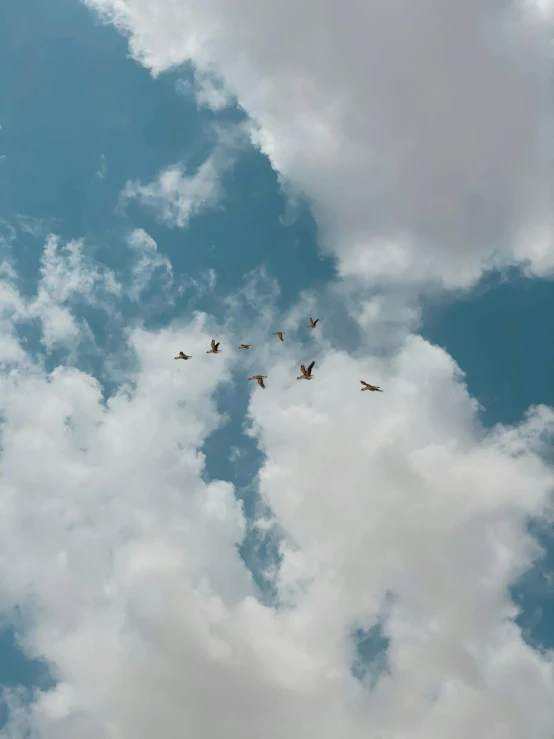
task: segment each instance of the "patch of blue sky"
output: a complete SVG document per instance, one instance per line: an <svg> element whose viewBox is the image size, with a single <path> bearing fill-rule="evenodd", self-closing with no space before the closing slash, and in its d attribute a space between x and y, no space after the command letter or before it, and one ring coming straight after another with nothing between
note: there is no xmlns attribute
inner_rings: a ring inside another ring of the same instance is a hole
<svg viewBox="0 0 554 739"><path fill-rule="evenodd" d="M3 63L0 72L0 151L6 156L0 175L0 199L3 217L31 216L27 227L35 233L22 232L18 237L17 264L25 277L36 275L40 253L35 240L51 229L65 239L87 237L110 266L118 264L118 243L129 228L144 228L170 258L176 274L196 275L209 268L216 269L222 290L238 286L244 273L265 262L276 278L286 277L282 300L292 299L300 288L313 282L314 271L322 280L334 274L331 264L321 259L315 247L313 223L306 211L291 228L279 227L285 201L277 186L276 176L266 159L252 147L241 156L234 170L224 175L224 201L216 211L194 219L186 231L161 225L153 214L131 202L127 207L128 219L115 212L122 189L128 180L150 183L162 169L182 161L194 172L209 154L214 142L209 126L216 116L207 109L198 110L192 97L177 93L177 81L191 78L191 70L183 68L154 80L144 68L129 59L126 41L113 28L101 26L84 6L71 0L56 0L47 6L38 0L28 0L24 8L14 3L4 11L0 37ZM243 116L237 108L217 113L218 122L239 121ZM288 268L292 259L296 266L293 272Z"/></svg>
<svg viewBox="0 0 554 739"><path fill-rule="evenodd" d="M47 666L44 662L27 657L21 647L18 633L12 625L7 624L0 629L0 728L8 721L8 709L7 704L10 690L27 690L32 692L33 689L48 690L56 684Z"/></svg>
<svg viewBox="0 0 554 739"><path fill-rule="evenodd" d="M380 676L389 670L388 659L388 649L390 641L384 631L382 623L378 622L369 629L357 628L351 638L354 646L354 656L352 662L351 671L354 677L371 689L375 686Z"/></svg>

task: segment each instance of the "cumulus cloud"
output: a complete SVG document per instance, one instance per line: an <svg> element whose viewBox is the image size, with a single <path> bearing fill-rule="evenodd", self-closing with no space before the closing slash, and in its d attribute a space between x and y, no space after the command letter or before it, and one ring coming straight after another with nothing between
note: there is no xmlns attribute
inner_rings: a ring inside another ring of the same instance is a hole
<svg viewBox="0 0 554 739"><path fill-rule="evenodd" d="M121 194L121 205L131 200L136 199L145 207L152 209L160 221L170 226L186 227L192 217L218 204L222 196L221 176L234 165L237 148L244 142L245 132L241 126L221 127L216 129L217 143L207 159L192 174L187 174L187 167L182 163L177 163L161 171L154 181L145 185L137 181L128 181Z"/></svg>
<svg viewBox="0 0 554 739"><path fill-rule="evenodd" d="M4 609L17 606L26 626L25 646L30 655L47 660L58 682L54 689L37 693L30 706L11 695L12 721L5 736L22 739L31 728L39 738L180 736L294 739L347 736L357 739L462 739L494 735L506 739L549 739L554 729L551 702L554 680L552 655L535 652L522 638L507 588L541 553L526 527L528 518L541 516L551 500L554 472L541 458L554 428L554 413L545 407L534 408L520 426L481 429L461 371L444 351L411 334L385 356L361 350L355 356L335 348L323 325L304 342L293 335L284 343L262 340L276 314L277 286L262 269L249 276L244 289L229 297L224 327L200 312L159 331L129 330L125 346L134 360L120 388L107 398L95 378L79 369L60 366L48 373L25 354L2 378L0 416L2 420L0 572ZM265 454L258 485L267 509L254 524L261 538L281 535L280 561L259 563L275 584L276 606L265 606L238 551L248 524L229 480L205 481L204 440L223 420L214 398L222 384L244 381L253 367L269 375L267 390L252 388L247 431ZM366 684L353 677L350 664L356 660L353 632L380 623L388 641L387 670ZM314 383L296 382L298 362L316 360ZM248 318L255 350L244 354L235 349ZM360 378L383 386L382 395L360 394ZM223 354L213 357L204 353L213 335L222 341ZM181 348L195 357L188 364L171 359Z"/></svg>
<svg viewBox="0 0 554 739"><path fill-rule="evenodd" d="M453 738L494 734L504 737L549 736L554 726L547 707L554 680L551 656L541 657L525 644L513 620L515 613L507 588L537 553L526 529L527 516L541 515L550 500L554 476L533 452L543 453L554 428L554 414L548 408L536 408L520 427L483 433L476 422L474 401L467 394L460 371L445 352L412 335L394 357L353 356L331 350L304 352L303 360L317 359L312 383L296 382L297 346L271 368L267 392L254 393L250 408L252 431L267 459L260 472L260 490L285 536L277 585L281 599L292 606L300 643L319 659L320 690L332 676L346 691L351 632L383 621L389 642L388 657L389 673L380 677L374 692L359 698L354 728L348 721L335 735ZM360 378L383 386L383 395L360 394Z"/></svg>
<svg viewBox="0 0 554 739"><path fill-rule="evenodd" d="M200 73L217 71L239 103L259 126L255 139L283 177L308 196L322 231L323 248L337 256L342 275L360 275L372 281L388 278L420 283L436 282L454 288L473 284L485 269L521 262L535 274L548 275L554 267L553 229L551 204L554 173L552 154L553 109L550 88L550 35L553 29L551 10L544 4L511 0L427 0L417 3L372 2L319 3L267 0L253 8L242 0L215 0L207 5L185 0L84 0L130 35L131 53L156 74L191 59Z"/></svg>

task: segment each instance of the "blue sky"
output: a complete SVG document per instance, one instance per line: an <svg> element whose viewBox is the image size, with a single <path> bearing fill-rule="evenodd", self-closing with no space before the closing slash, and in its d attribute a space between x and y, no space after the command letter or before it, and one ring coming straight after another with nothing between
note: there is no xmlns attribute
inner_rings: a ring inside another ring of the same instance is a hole
<svg viewBox="0 0 554 739"><path fill-rule="evenodd" d="M194 89L194 68L186 62L156 77L130 55L128 41L114 26L101 24L94 12L76 0L29 1L5 6L0 25L0 225L17 277L17 290L28 301L39 291L46 238L53 233L64 243L82 239L82 254L103 273L111 270L123 287L121 296L106 308L75 291L70 298L71 315L91 332L76 345L45 346L40 314L23 320L17 327L19 341L43 372L74 366L101 381L105 402L136 368L124 346L126 329L141 327L157 336L175 325L186 327L199 310L234 338L251 330L256 338L277 329L276 321L306 321L311 309L321 310L331 329L324 340L290 330L302 362L327 349L358 357L372 349L374 324L357 325L344 298L353 281L367 279L347 266L349 259L329 244L347 240L347 230L329 227L325 205L291 204L282 188L275 164L251 142L242 140L221 173L219 197L180 227L162 219L160 197L152 206L136 197L121 205L126 182L153 183L165 169L181 162L192 177L220 144L220 131L249 125L247 102L214 111L197 105L193 94L183 94L182 81ZM525 274L511 265L469 287L461 284L442 292L423 288L421 325L405 327L446 351L464 373L468 391L481 405L474 422L483 424L476 438L500 424L518 427L532 405L554 406L554 291L551 280ZM200 475L207 486L228 480L245 507L246 535L237 546L260 587L257 596L271 605L283 595L275 571L263 574L282 560L277 543L289 533L296 547L303 538L301 530L287 532L287 517L271 511L271 494L260 497L258 472L268 475L289 456L284 446L272 457L272 440L277 432L263 426L265 415L250 384L236 379L244 369L229 365L230 378L213 388L213 399L226 422L206 432L198 447L207 462ZM7 595L0 646L0 676L3 686L48 689L57 681L69 681L63 666L39 648L40 619L15 585ZM554 649L554 545L547 519L535 520L532 506L522 514L546 552L531 567L511 580L510 593L520 612L514 616L531 648ZM383 654L395 633L393 626L381 628L386 608L380 605L378 622L357 612L359 653L352 652L353 675L363 681L368 672L383 670ZM138 228L156 242L158 278L152 278L138 300L131 299L133 253L127 240ZM352 295L381 295L394 279L388 274L352 288ZM276 516L275 526L266 536L253 524L265 515ZM13 621L13 606L23 606L24 617ZM244 434L246 422L263 431ZM240 296L246 284L253 286L251 297ZM162 278L169 263L172 273L170 284ZM297 175L293 156L286 176ZM10 738L20 736L12 724Z"/></svg>

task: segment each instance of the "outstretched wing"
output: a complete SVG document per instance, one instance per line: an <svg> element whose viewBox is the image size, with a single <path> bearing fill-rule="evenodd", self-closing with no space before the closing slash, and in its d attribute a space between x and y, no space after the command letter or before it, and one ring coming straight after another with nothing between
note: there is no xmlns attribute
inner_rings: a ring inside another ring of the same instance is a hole
<svg viewBox="0 0 554 739"><path fill-rule="evenodd" d="M317 324L319 320L319 319L320 318L316 319L313 323L314 326L317 325Z"/></svg>
<svg viewBox="0 0 554 739"><path fill-rule="evenodd" d="M311 372L315 364L315 361L314 361L308 366L307 373L308 375L312 373Z"/></svg>
<svg viewBox="0 0 554 739"><path fill-rule="evenodd" d="M263 378L260 377L258 380L259 385L264 389L265 389L264 381Z"/></svg>
<svg viewBox="0 0 554 739"><path fill-rule="evenodd" d="M302 374L305 375L306 373L306 369L304 365L302 365L304 364L300 365L300 369Z"/></svg>
<svg viewBox="0 0 554 739"><path fill-rule="evenodd" d="M220 342L217 342L214 346L213 348L217 351L220 344Z"/></svg>
<svg viewBox="0 0 554 739"><path fill-rule="evenodd" d="M213 350L216 347L216 343L214 339L211 340L211 346Z"/></svg>
<svg viewBox="0 0 554 739"><path fill-rule="evenodd" d="M370 387L370 385L366 382L362 380L361 382L360 380L361 384L362 384L367 387Z"/></svg>

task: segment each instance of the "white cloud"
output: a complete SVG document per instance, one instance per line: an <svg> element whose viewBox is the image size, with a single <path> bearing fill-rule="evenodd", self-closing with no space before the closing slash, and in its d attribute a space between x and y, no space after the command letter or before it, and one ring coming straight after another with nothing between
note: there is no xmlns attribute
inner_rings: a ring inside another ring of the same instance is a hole
<svg viewBox="0 0 554 739"><path fill-rule="evenodd" d="M185 96L194 98L199 108L207 108L215 112L220 111L231 106L235 101L220 78L216 75L207 71L197 70L194 84L186 80L179 80L176 85L177 92Z"/></svg>
<svg viewBox="0 0 554 739"><path fill-rule="evenodd" d="M121 204L136 198L143 206L153 209L160 221L170 226L186 227L192 217L218 204L222 196L221 183L221 175L234 165L237 147L244 142L244 132L241 126L216 129L218 141L211 153L195 172L189 175L184 164L178 163L164 169L153 182L144 185L136 181L128 181L121 194Z"/></svg>
<svg viewBox="0 0 554 739"><path fill-rule="evenodd" d="M99 164L98 168L96 172L96 177L100 180L104 180L107 174L108 170L107 160L104 154L101 154L100 157Z"/></svg>
<svg viewBox="0 0 554 739"><path fill-rule="evenodd" d="M539 555L526 527L528 516L541 516L551 497L554 473L539 457L554 428L553 411L537 407L520 426L484 432L476 420L476 408L451 357L413 334L385 357L360 351L356 357L332 348L324 324L312 343L265 341L274 317L277 288L260 269L249 277L246 287L227 303L226 327L216 326L204 313L160 331L131 330L126 341L136 360L116 395L105 400L96 379L75 368L59 367L49 374L25 356L15 372L4 373L0 390L3 447L1 484L0 561L4 608L17 603L25 615L28 653L49 660L60 683L28 708L21 704L7 738L22 739L29 724L40 738L182 736L290 739L352 737L356 739L459 739L487 737L549 739L554 729L551 700L554 683L552 655L535 653L522 639L506 587ZM257 522L260 537L281 529L283 564L259 563L274 579L286 608L276 610L262 605L237 549L247 527L229 482L203 482L203 442L221 420L212 397L222 382L246 382L247 365L268 373L267 391L252 387L251 430L265 454L259 490L270 507ZM388 669L371 692L350 675L353 628L369 627L380 619L389 638ZM317 359L314 383L296 382L297 363ZM247 318L255 347L248 354L237 351ZM360 378L382 385L383 395L360 393ZM222 341L223 353L215 358L204 354L213 335ZM173 357L181 348L195 357L191 362L174 362Z"/></svg>
<svg viewBox="0 0 554 739"><path fill-rule="evenodd" d="M241 0L215 0L208 5L186 0L84 0L129 33L132 53L156 74L190 59L200 72L220 73L230 92L260 126L256 139L281 175L310 198L323 235L323 248L337 256L342 275L360 275L372 281L386 278L421 283L440 281L451 287L464 287L476 281L485 268L540 259L536 272L549 275L554 267L554 249L539 250L528 236L527 226L547 232L552 245L551 193L554 171L552 156L553 107L550 92L550 34L553 24L549 7L506 0L425 0L421 3L347 2L261 2L255 8Z"/></svg>
<svg viewBox="0 0 554 739"><path fill-rule="evenodd" d="M110 310L113 306L113 299L121 294L121 287L113 273L96 262L85 253L83 240L72 240L64 244L58 236L50 233L46 240L41 259L37 291L34 297L26 299L18 290L18 276L14 268L11 255L11 244L4 242L8 249L0 265L0 322L3 338L0 354L0 361L10 362L17 357L21 359L19 340L16 336L16 326L30 320L37 320L41 328L41 342L47 350L62 346L75 349L83 338L91 338L90 330L86 324L77 320L72 310L75 305L82 304ZM16 235L15 228L10 238L15 243Z"/></svg>
<svg viewBox="0 0 554 739"><path fill-rule="evenodd" d="M102 306L106 298L120 294L121 287L112 272L99 266L89 257L84 254L82 240L71 240L64 245L58 236L50 234L46 240L41 262L39 283L36 297L27 305L26 317L40 320L42 328L42 342L49 349L60 344L73 345L79 342L82 327L76 322L69 305L74 301Z"/></svg>
<svg viewBox="0 0 554 739"><path fill-rule="evenodd" d="M128 243L134 255L134 262L131 269L132 276L129 294L132 300L138 301L145 290L156 276L163 290L170 290L173 282L173 272L171 263L168 257L158 252L157 245L153 238L143 229L136 229L128 236Z"/></svg>
<svg viewBox="0 0 554 739"><path fill-rule="evenodd" d="M347 705L348 629L371 626L388 611L384 631L391 641L388 657L391 675L382 677L373 695L366 695L334 735L456 739L471 736L549 737L554 729L548 697L554 686L552 656L535 654L524 642L512 619L516 612L506 589L537 553L526 529L527 516L542 514L551 497L554 475L532 452L542 452L554 427L554 415L549 408L537 408L520 427L484 434L476 422L475 404L468 396L455 365L445 352L412 336L394 358L354 357L325 348L325 352L303 353L302 360L317 359L313 384L294 381L299 348L285 349L276 364L268 361L268 391L252 394L251 415L266 461L260 473L260 490L290 542L282 545L283 560L278 581L281 597L291 603L297 640L321 664L318 685L323 706L326 682L334 675ZM383 395L360 394L360 378L383 386ZM318 724L309 735L318 735Z"/></svg>

